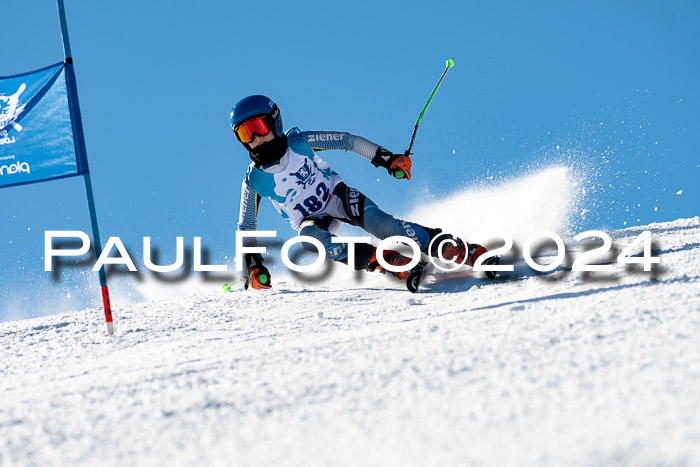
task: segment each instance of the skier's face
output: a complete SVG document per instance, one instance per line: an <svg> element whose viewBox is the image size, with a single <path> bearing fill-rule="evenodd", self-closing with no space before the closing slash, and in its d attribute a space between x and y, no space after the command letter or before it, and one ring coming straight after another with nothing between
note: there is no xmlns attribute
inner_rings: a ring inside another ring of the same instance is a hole
<svg viewBox="0 0 700 467"><path fill-rule="evenodd" d="M256 134L254 134L254 139L249 143L247 144L251 147L249 148L254 148L266 142L270 141L274 139L275 135L274 131L269 131L266 135L262 136L260 136Z"/></svg>

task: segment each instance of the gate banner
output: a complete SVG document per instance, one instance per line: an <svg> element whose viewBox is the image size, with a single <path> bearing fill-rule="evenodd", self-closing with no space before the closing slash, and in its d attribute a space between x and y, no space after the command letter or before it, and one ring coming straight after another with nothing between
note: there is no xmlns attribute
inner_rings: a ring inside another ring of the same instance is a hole
<svg viewBox="0 0 700 467"><path fill-rule="evenodd" d="M63 178L87 173L85 150L72 65L63 62L34 71L7 77L0 77L0 188Z"/></svg>

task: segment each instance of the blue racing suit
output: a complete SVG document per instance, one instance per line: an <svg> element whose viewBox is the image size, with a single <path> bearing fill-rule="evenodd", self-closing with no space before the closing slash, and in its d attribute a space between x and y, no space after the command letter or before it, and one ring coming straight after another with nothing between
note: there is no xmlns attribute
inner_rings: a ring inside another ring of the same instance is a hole
<svg viewBox="0 0 700 467"><path fill-rule="evenodd" d="M251 231L257 229L257 214L260 200L264 197L269 198L277 211L302 235L316 238L322 243L329 257L336 261L347 262L347 245L332 243L331 238L343 222L358 226L380 239L398 235L412 238L426 254L431 239L441 231L396 218L378 208L374 202L356 189L347 186L339 175L324 161L315 152L334 149L354 152L371 161L377 152L378 145L364 138L344 132L318 131L301 132L295 127L286 132L288 148L283 157L276 163L263 167L251 163L243 180L238 231ZM354 268L366 269L369 258L357 253ZM245 237L242 246L256 246L256 238Z"/></svg>

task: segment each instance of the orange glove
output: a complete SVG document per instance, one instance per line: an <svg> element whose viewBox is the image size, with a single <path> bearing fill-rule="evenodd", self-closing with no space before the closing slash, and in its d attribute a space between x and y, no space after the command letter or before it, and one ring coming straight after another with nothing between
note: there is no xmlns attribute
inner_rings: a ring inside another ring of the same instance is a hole
<svg viewBox="0 0 700 467"><path fill-rule="evenodd" d="M245 289L248 289L249 286L256 290L271 289L271 278L268 270L263 266L252 268L249 274L248 278L245 284Z"/></svg>
<svg viewBox="0 0 700 467"><path fill-rule="evenodd" d="M411 173L412 161L408 155L400 155L392 161L388 169L389 173L394 177L398 179L404 178L410 181L411 177Z"/></svg>
<svg viewBox="0 0 700 467"><path fill-rule="evenodd" d="M371 163L377 167L382 167L386 168L390 175L398 179L411 179L411 170L412 162L408 154L394 154L382 147L379 147Z"/></svg>
<svg viewBox="0 0 700 467"><path fill-rule="evenodd" d="M248 277L244 286L247 291L249 286L256 290L271 289L271 277L268 269L264 266L262 256L258 253L253 254L244 254L244 260L248 273Z"/></svg>

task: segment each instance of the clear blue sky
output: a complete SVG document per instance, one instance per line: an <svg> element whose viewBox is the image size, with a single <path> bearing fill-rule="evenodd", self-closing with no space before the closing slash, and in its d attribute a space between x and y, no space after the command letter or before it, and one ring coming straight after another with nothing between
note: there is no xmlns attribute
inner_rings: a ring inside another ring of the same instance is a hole
<svg viewBox="0 0 700 467"><path fill-rule="evenodd" d="M102 239L118 235L138 257L142 236L151 235L168 260L176 236L202 236L216 260L232 254L241 179L250 160L229 129L228 117L232 104L245 95L263 93L277 100L286 128L350 131L398 152L406 149L415 119L450 56L456 60L421 125L414 150L414 179L409 182L395 180L351 153L327 153L323 155L350 184L359 187L389 211L406 211L427 189L439 196L488 178L513 177L536 164L562 160L587 167L598 189L590 197L591 214L578 228L612 228L699 215L698 202L700 98L700 5L696 2L634 1L554 2L440 2L432 7L426 2L298 2L245 4L240 2L81 2L65 1ZM0 288L6 304L8 297L31 303L31 291L50 286L48 273L43 272L43 231L48 230L89 230L82 177L0 190ZM5 76L39 68L63 59L55 1L4 2L0 38L4 45L0 75ZM258 226L294 234L264 201Z"/></svg>

